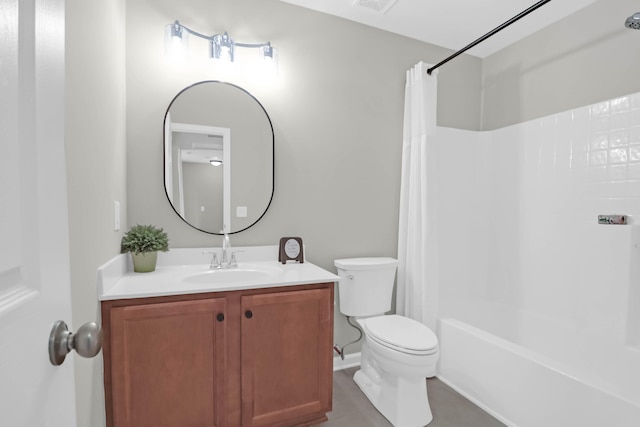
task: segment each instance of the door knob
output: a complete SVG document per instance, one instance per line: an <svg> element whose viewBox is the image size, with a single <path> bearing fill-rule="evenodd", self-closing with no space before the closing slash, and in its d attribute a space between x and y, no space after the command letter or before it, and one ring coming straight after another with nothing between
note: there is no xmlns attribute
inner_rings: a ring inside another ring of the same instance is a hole
<svg viewBox="0 0 640 427"><path fill-rule="evenodd" d="M78 354L83 357L88 358L96 356L102 348L102 329L94 322L84 323L75 334L69 331L65 322L59 320L54 323L49 339L49 358L52 365L57 366L63 363L67 354L75 349Z"/></svg>

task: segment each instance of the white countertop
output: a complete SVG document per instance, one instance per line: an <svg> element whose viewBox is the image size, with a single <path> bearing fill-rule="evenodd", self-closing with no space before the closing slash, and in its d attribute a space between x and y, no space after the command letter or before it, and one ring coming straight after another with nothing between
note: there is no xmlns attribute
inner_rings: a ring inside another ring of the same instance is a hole
<svg viewBox="0 0 640 427"><path fill-rule="evenodd" d="M121 254L99 268L97 272L98 297L100 301L111 300L226 291L300 285L317 283L338 282L340 278L334 274L308 262L283 264L277 261L278 246L251 247L233 248L237 252L238 264L237 269L210 269L209 263L212 255L202 253L213 249L205 248L171 249L168 253L159 253L156 271L148 273L133 273L129 254ZM221 249L214 248L218 253Z"/></svg>

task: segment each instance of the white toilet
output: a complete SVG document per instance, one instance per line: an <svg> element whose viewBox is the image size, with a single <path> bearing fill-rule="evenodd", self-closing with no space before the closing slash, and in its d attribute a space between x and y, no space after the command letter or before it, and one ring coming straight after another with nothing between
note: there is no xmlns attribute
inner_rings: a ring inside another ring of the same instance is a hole
<svg viewBox="0 0 640 427"><path fill-rule="evenodd" d="M437 337L430 329L418 321L397 315L384 315L391 307L394 279L398 260L378 257L343 259L334 261L341 279L339 284L340 310L344 315L355 317L365 336L361 351L361 368L354 374L354 380L372 403L395 427L423 427L432 421L432 415L428 400L425 378L434 376L439 353Z"/></svg>

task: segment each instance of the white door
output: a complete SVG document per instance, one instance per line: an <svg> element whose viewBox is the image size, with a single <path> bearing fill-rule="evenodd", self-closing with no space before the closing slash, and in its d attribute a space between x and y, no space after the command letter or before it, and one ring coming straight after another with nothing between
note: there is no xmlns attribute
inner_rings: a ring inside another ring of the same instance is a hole
<svg viewBox="0 0 640 427"><path fill-rule="evenodd" d="M61 366L54 367L49 361L48 348L49 335L55 321L59 319L71 324L67 208L64 144L64 0L0 0L0 425L15 427L70 427L76 426L73 366L73 357L69 356Z"/></svg>

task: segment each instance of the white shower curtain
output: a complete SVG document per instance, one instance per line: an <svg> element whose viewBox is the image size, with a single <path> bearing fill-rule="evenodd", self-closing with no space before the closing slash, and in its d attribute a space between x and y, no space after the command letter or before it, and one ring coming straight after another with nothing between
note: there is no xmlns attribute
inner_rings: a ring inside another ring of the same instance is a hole
<svg viewBox="0 0 640 427"><path fill-rule="evenodd" d="M399 227L398 250L399 262L397 280L396 312L421 322L435 331L437 315L437 277L435 211L434 207L435 191L435 159L433 155L436 129L437 82L436 71L429 76L426 71L431 65L420 62L407 72L405 96Z"/></svg>

